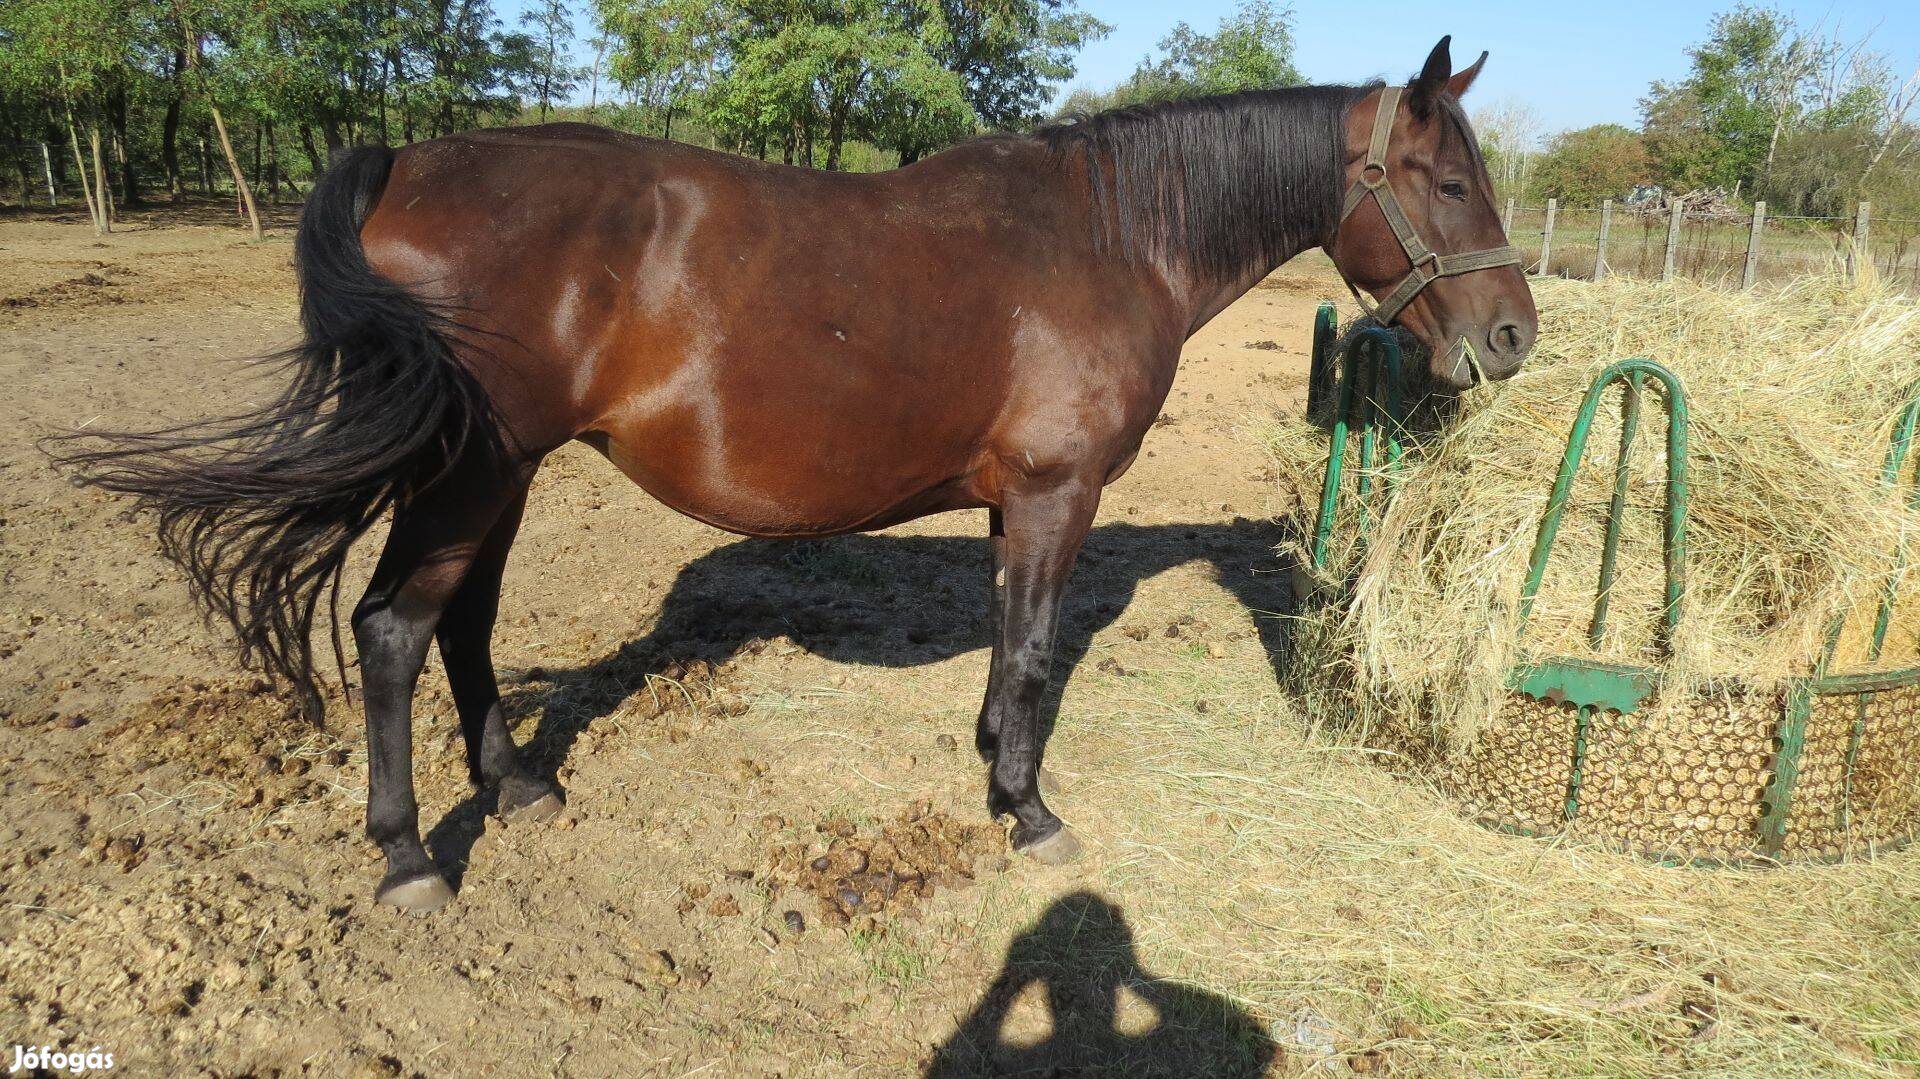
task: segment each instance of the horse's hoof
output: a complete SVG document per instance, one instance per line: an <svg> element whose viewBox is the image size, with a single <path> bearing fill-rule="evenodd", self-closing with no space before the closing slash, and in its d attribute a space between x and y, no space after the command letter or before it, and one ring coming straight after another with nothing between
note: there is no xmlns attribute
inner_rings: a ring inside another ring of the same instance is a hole
<svg viewBox="0 0 1920 1079"><path fill-rule="evenodd" d="M556 793L549 791L530 802L515 806L503 806L500 813L502 820L515 824L544 822L552 820L560 814L564 808L564 804Z"/></svg>
<svg viewBox="0 0 1920 1079"><path fill-rule="evenodd" d="M1015 844L1016 850L1042 864L1052 866L1066 865L1077 860L1083 852L1083 846L1071 829L1063 824L1055 833L1041 840L1025 845Z"/></svg>
<svg viewBox="0 0 1920 1079"><path fill-rule="evenodd" d="M434 871L382 886L376 893L375 902L392 906L407 913L423 916L439 910L453 899L454 893L443 877Z"/></svg>

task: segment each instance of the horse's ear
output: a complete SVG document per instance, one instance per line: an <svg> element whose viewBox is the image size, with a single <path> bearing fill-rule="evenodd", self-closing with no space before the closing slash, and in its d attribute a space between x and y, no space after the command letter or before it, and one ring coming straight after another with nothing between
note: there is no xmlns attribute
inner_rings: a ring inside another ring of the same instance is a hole
<svg viewBox="0 0 1920 1079"><path fill-rule="evenodd" d="M1441 38L1428 57L1421 72L1413 81L1410 87L1409 102L1416 117L1423 120L1429 115L1440 94L1447 90L1452 68L1450 53L1450 35Z"/></svg>
<svg viewBox="0 0 1920 1079"><path fill-rule="evenodd" d="M1466 69L1451 76L1446 85L1448 93L1457 99L1463 97L1479 75L1488 57L1488 53L1484 51L1475 62Z"/></svg>

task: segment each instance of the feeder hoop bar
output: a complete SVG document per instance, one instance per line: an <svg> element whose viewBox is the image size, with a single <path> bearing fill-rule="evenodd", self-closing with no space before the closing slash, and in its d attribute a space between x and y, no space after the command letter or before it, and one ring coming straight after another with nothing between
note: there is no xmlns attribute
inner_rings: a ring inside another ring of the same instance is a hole
<svg viewBox="0 0 1920 1079"><path fill-rule="evenodd" d="M1669 647L1682 617L1686 587L1686 532L1688 489L1688 404L1683 384L1671 370L1649 359L1639 358L1617 362L1598 375L1585 395L1571 432L1556 480L1537 533L1520 602L1519 619L1522 633L1531 616L1600 404L1607 389L1617 382L1624 383L1622 454L1616 475L1614 503L1609 518L1606 551L1590 637L1596 639L1604 633L1610 595L1617 567L1617 545L1624 514L1627 459L1640 408L1640 389L1648 379L1660 383L1668 412L1666 505L1664 535L1666 582L1663 647Z"/></svg>

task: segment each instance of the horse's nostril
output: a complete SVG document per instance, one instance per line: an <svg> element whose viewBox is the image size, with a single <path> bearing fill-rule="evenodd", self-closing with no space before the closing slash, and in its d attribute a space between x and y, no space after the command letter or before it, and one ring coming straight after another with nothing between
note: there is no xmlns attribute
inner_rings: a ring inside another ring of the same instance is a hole
<svg viewBox="0 0 1920 1079"><path fill-rule="evenodd" d="M1495 327L1489 336L1490 343L1496 352L1508 355L1520 354L1526 350L1526 334L1519 324L1512 322L1506 322Z"/></svg>

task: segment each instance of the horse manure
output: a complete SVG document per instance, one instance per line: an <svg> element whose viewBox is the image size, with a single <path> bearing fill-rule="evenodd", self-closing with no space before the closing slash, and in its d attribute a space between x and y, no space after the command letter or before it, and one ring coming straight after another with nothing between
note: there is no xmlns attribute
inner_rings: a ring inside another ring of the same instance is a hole
<svg viewBox="0 0 1920 1079"><path fill-rule="evenodd" d="M816 824L817 834L831 838L824 853L816 846L786 842L769 850L769 881L798 888L816 897L822 924L845 927L855 920L914 914L913 907L942 886L958 889L972 884L983 867L1004 866L1005 839L1002 830L987 824L968 825L934 809L922 798L883 825L861 829L840 817ZM787 921L804 923L796 910Z"/></svg>
<svg viewBox="0 0 1920 1079"><path fill-rule="evenodd" d="M785 912L783 916L784 923L790 932L797 935L805 932L806 925L805 919L799 911L790 909Z"/></svg>
<svg viewBox="0 0 1920 1079"><path fill-rule="evenodd" d="M722 894L711 903L708 908L708 914L714 917L733 917L741 914L741 909L736 898L729 894Z"/></svg>

